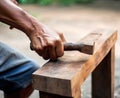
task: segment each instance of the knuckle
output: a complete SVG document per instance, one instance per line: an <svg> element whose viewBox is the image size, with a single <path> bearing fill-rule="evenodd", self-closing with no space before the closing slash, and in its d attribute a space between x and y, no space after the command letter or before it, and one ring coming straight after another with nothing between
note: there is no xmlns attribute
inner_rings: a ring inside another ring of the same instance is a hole
<svg viewBox="0 0 120 98"><path fill-rule="evenodd" d="M61 39L56 39L55 42L56 46L57 45L61 44Z"/></svg>
<svg viewBox="0 0 120 98"><path fill-rule="evenodd" d="M53 42L48 42L47 46L48 44L48 47L55 47L55 43Z"/></svg>
<svg viewBox="0 0 120 98"><path fill-rule="evenodd" d="M63 33L59 32L58 33L59 36L63 36Z"/></svg>
<svg viewBox="0 0 120 98"><path fill-rule="evenodd" d="M35 45L34 50L38 51L42 51L42 48L40 46L36 46Z"/></svg>
<svg viewBox="0 0 120 98"><path fill-rule="evenodd" d="M57 56L60 57L64 55L64 52L60 52L60 54L59 52Z"/></svg>
<svg viewBox="0 0 120 98"><path fill-rule="evenodd" d="M43 45L42 46L43 50L47 48L49 47L47 46L49 45L45 44Z"/></svg>
<svg viewBox="0 0 120 98"><path fill-rule="evenodd" d="M59 32L58 34L60 37L61 38L65 37L64 36L63 33Z"/></svg>

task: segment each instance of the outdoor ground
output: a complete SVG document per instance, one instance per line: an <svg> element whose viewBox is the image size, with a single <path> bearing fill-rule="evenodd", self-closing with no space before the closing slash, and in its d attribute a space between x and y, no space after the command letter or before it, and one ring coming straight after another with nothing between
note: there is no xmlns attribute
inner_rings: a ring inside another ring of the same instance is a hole
<svg viewBox="0 0 120 98"><path fill-rule="evenodd" d="M97 29L107 29L118 30L118 34L119 36L120 34L120 1L118 0L97 0L95 3L91 4L75 6L68 7L54 6L43 7L32 5L21 5L21 7L27 11L27 12L36 17L40 21L48 26L57 30L64 33L65 36L68 41L73 41L73 42L77 41L82 37L91 32ZM41 67L46 61L44 60L40 57L34 52L29 50L29 39L21 32L15 29L13 30L9 30L8 26L1 23L0 24L0 41L4 42L17 49L23 53L24 54L35 60ZM116 51L115 74L115 98L120 98L120 65L119 67L120 61L120 39L118 35L118 38L116 45ZM91 98L90 93L91 89L90 91L90 78L88 78L84 84L82 88L83 93L82 94L83 98ZM39 92L35 91L30 98L38 98L38 93ZM3 98L3 95L1 91L0 94L0 98Z"/></svg>

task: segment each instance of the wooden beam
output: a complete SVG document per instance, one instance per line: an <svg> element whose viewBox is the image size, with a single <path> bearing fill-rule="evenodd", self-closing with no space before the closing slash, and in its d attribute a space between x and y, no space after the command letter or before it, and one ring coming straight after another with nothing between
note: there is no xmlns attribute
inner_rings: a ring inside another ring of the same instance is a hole
<svg viewBox="0 0 120 98"><path fill-rule="evenodd" d="M117 31L99 31L91 33L78 42L87 43L95 41L95 47L94 54L92 55L88 55L75 51L71 51L67 52L66 51L64 56L60 58L55 62L50 61L47 63L40 69L33 73L33 82L34 88L40 91L65 96L72 97L76 96L76 95L79 90L79 88L84 81L103 59L107 54L113 46L115 44L117 37Z"/></svg>

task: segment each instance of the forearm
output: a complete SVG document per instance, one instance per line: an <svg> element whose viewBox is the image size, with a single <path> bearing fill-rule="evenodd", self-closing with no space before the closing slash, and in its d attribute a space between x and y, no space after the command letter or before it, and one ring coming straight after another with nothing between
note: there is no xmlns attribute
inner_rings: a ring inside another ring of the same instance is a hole
<svg viewBox="0 0 120 98"><path fill-rule="evenodd" d="M1 21L7 24L20 30L26 33L32 32L30 30L34 29L34 26L32 22L32 16L29 15L23 10L19 7L9 0L2 0L2 2L0 2L0 21Z"/></svg>
<svg viewBox="0 0 120 98"><path fill-rule="evenodd" d="M8 24L12 27L14 27L26 33L26 34L29 38L31 42L31 46L33 50L34 50L41 56L45 59L50 59L54 60L59 57L63 55L64 53L63 41L60 35L54 31L48 28L44 25L42 24L36 19L30 15L28 14L23 10L12 2L10 1L12 0L0 0L0 21L4 22L4 23Z"/></svg>

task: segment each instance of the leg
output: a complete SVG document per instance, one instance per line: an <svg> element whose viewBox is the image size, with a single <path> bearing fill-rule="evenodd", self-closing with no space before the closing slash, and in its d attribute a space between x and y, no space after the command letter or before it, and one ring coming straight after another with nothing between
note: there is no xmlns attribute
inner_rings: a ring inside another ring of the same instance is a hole
<svg viewBox="0 0 120 98"><path fill-rule="evenodd" d="M74 98L72 97L67 97L58 95L46 93L44 92L40 92L40 98Z"/></svg>
<svg viewBox="0 0 120 98"><path fill-rule="evenodd" d="M115 60L114 54L115 56L114 51L115 51L113 46L110 51L107 55L98 66L94 71L92 74L92 98L114 98L114 58Z"/></svg>
<svg viewBox="0 0 120 98"><path fill-rule="evenodd" d="M34 89L33 88L31 83L29 86L17 92L16 92L9 94L4 93L4 98L28 98L30 96Z"/></svg>
<svg viewBox="0 0 120 98"><path fill-rule="evenodd" d="M40 98L81 98L81 91L79 89L74 97L72 97L62 96L54 94L47 93L43 92L39 92L40 94Z"/></svg>
<svg viewBox="0 0 120 98"><path fill-rule="evenodd" d="M37 67L36 65L33 61L26 57L22 55L17 51L15 49L11 48L8 46L0 42L0 90L3 90L5 94L5 97L8 98L12 98L10 97L6 97L9 95L10 96L15 95L18 97L12 97L13 98L26 98L26 96L31 95L28 93L31 93L33 89L32 90L32 85L30 85L32 81L32 73L36 70L38 69L38 65ZM19 97L20 96L23 95L21 96L23 97ZM20 95L18 96L16 95Z"/></svg>

